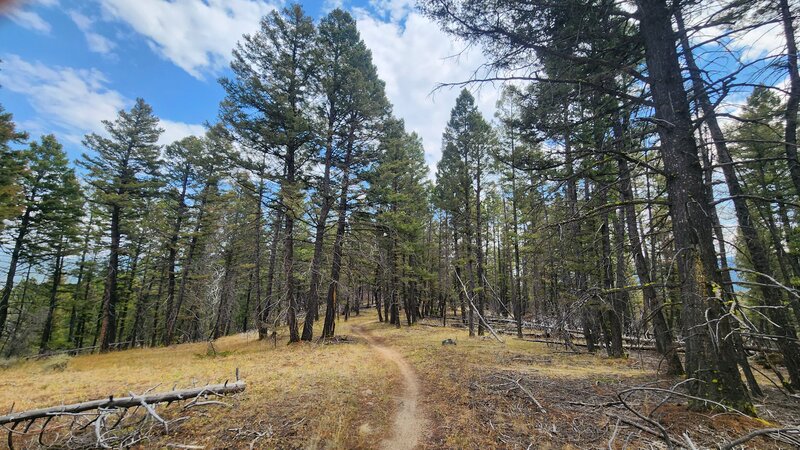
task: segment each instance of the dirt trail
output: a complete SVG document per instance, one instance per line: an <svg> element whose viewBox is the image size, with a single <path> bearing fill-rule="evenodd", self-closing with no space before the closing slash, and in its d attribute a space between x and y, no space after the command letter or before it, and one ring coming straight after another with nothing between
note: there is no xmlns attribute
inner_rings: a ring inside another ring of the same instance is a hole
<svg viewBox="0 0 800 450"><path fill-rule="evenodd" d="M398 352L379 343L366 331L359 327L354 327L353 331L368 342L379 354L383 358L394 363L398 368L403 378L405 386L402 395L398 398L399 408L395 416L392 436L381 443L381 448L387 450L410 450L415 448L422 438L426 421L423 414L417 406L420 388L419 382L412 368Z"/></svg>

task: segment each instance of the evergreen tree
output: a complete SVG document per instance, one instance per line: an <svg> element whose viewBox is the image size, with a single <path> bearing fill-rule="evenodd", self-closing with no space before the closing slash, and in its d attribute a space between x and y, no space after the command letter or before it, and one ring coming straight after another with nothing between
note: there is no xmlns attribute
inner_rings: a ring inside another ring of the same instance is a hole
<svg viewBox="0 0 800 450"><path fill-rule="evenodd" d="M39 233L41 240L41 248L36 252L41 256L52 258L53 266L47 313L41 337L39 350L41 354L48 350L55 330L55 316L64 269L65 258L75 254L79 250L80 238L80 221L83 214L84 201L80 185L73 169L69 167L69 163L64 153L60 149L60 143L53 146L58 149L55 153L53 159L62 178L57 181L58 188L54 195L42 199L41 207L46 217L39 226Z"/></svg>
<svg viewBox="0 0 800 450"><path fill-rule="evenodd" d="M137 206L143 198L154 195L159 184L156 178L159 164L159 152L161 147L157 143L163 129L159 128L159 119L154 115L150 106L141 99L137 99L136 103L129 111L121 110L113 122L107 120L103 122L109 138L93 133L86 136L83 143L93 154L84 154L82 164L87 168L90 185L94 188L97 197L93 200L107 207L110 217L110 240L108 262L102 305L101 326L98 338L102 351L108 351L116 339L117 317L116 309L119 298L118 279L119 261L124 222L130 215L135 215Z"/></svg>
<svg viewBox="0 0 800 450"><path fill-rule="evenodd" d="M0 233L5 229L6 221L17 217L20 211L23 200L20 188L20 179L24 164L21 160L21 153L9 147L11 143L19 143L27 139L27 134L17 131L11 114L6 112L0 104Z"/></svg>
<svg viewBox="0 0 800 450"><path fill-rule="evenodd" d="M484 265L482 209L482 185L485 180L490 150L495 144L494 132L476 108L474 97L464 88L457 99L443 136L443 167L438 171L442 176L440 193L450 192L455 203L447 202L456 209L449 211L456 217L463 228L465 242L466 264L470 295L477 298L477 314L482 314L486 289L484 275ZM474 335L474 311L470 307L468 317L470 333ZM483 333L483 325L479 324L479 334ZM444 172L452 172L451 176Z"/></svg>
<svg viewBox="0 0 800 450"><path fill-rule="evenodd" d="M409 284L419 279L414 270L422 262L414 256L421 253L423 245L423 232L427 219L428 190L426 186L427 169L424 158L424 151L419 137L414 133L409 134L405 130L403 121L394 119L386 122L384 130L380 138L379 157L374 170L369 179L370 187L369 192L370 202L375 208L375 223L380 233L380 243L386 255L389 277L389 304L390 312L389 323L400 326L400 298L404 303L404 307L409 325L415 322L417 317L416 297L409 294Z"/></svg>
<svg viewBox="0 0 800 450"><path fill-rule="evenodd" d="M258 149L266 156L279 157L283 169L273 175L280 183L279 203L283 211L284 242L283 249L284 293L288 306L288 318L291 343L300 340L297 322L297 297L296 258L294 249L295 223L302 214L302 175L310 145L315 137L310 109L312 90L310 86L317 68L314 62L316 32L312 19L306 15L300 6L296 4L279 11L275 11L262 19L259 30L256 34L247 36L237 45L231 66L235 79L222 79L222 85L228 95L222 105L222 118L242 143Z"/></svg>
<svg viewBox="0 0 800 450"><path fill-rule="evenodd" d="M62 241L73 232L74 221L79 214L78 207L80 192L73 170L69 166L69 162L60 144L52 134L42 137L41 143L33 142L23 154L26 166L21 178L20 188L23 195L23 213L16 217L10 230L13 234L13 240L5 284L0 297L0 331L4 329L8 313L8 307L20 258L25 254L30 258L41 259L52 257L54 248L60 248L59 252L66 250ZM55 259L63 259L63 254Z"/></svg>
<svg viewBox="0 0 800 450"><path fill-rule="evenodd" d="M180 304L174 305L176 290L176 263L178 252L179 239L183 230L182 226L187 215L187 197L196 180L197 166L205 145L202 140L194 136L190 136L167 146L165 154L166 159L165 166L168 183L168 190L165 196L174 203L172 220L173 226L169 235L167 265L168 276L167 289L165 334L163 339L164 345L171 345L174 335L177 318L180 312Z"/></svg>
<svg viewBox="0 0 800 450"><path fill-rule="evenodd" d="M379 133L381 125L388 114L389 104L385 94L383 81L379 79L376 68L372 61L371 54L355 28L355 21L347 14L339 10L330 16L329 30L320 25L320 36L328 34L330 40L342 40L341 44L347 47L344 71L340 84L338 104L341 112L341 123L335 131L333 141L338 151L334 156L334 167L339 170L339 196L337 210L338 217L332 253L330 280L327 291L325 323L323 329L323 336L328 338L333 336L334 330L337 292L339 288L346 222L349 210L349 193L364 180L364 174L375 161L375 136ZM308 329L309 339L311 332L310 323L304 330ZM316 311L316 302L309 311Z"/></svg>

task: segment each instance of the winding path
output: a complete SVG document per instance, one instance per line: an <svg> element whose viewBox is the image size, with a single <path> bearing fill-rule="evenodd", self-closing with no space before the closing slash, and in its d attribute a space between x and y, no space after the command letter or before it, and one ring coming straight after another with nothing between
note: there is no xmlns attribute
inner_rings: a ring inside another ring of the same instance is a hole
<svg viewBox="0 0 800 450"><path fill-rule="evenodd" d="M412 368L398 352L377 342L368 332L359 327L353 327L354 333L365 339L370 346L383 358L395 364L399 370L404 380L404 387L402 395L398 398L399 402L399 407L394 420L392 436L381 443L381 448L387 450L410 450L415 448L422 438L426 420L418 407L418 400L420 388L419 382Z"/></svg>

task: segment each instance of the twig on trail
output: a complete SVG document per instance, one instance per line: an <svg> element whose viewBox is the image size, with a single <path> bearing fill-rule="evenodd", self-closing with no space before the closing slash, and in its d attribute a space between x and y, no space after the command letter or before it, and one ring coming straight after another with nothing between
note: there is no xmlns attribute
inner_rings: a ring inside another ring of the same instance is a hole
<svg viewBox="0 0 800 450"><path fill-rule="evenodd" d="M622 402L618 401L614 401L603 403L594 404L590 403L578 402L568 401L567 404L575 406L582 406L594 408L602 408L611 407L615 406L622 405Z"/></svg>
<svg viewBox="0 0 800 450"><path fill-rule="evenodd" d="M682 436L687 446L690 450L699 450L699 449L694 443L691 439L687 432L683 432Z"/></svg>
<svg viewBox="0 0 800 450"><path fill-rule="evenodd" d="M612 419L616 419L623 423L627 424L647 433L659 438L663 438L663 434L661 432L635 422L635 421L625 417L609 413L605 414ZM675 448L671 445L672 441L671 439L668 448Z"/></svg>
<svg viewBox="0 0 800 450"><path fill-rule="evenodd" d="M627 389L622 391L617 394L618 399L624 407L635 415L640 419L657 428L659 432L656 436L663 438L669 450L674 449L674 439L670 437L669 433L666 430L659 422L642 414L628 404L623 397L626 394L640 390L658 389L656 388L633 388L631 389ZM631 424L634 422L629 421L625 423ZM673 392L672 390L667 392Z"/></svg>
<svg viewBox="0 0 800 450"><path fill-rule="evenodd" d="M615 440L619 430L619 426L620 420L621 419L617 418L613 432L609 440L608 445L608 449L610 450L614 450L613 443Z"/></svg>

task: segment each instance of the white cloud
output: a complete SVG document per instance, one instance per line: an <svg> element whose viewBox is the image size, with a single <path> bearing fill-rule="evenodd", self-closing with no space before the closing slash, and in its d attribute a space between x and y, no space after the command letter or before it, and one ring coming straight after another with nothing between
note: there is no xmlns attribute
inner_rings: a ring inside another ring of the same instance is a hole
<svg viewBox="0 0 800 450"><path fill-rule="evenodd" d="M108 82L102 73L94 69L77 69L66 67L50 67L38 62L27 62L15 54L3 56L4 64L3 69L0 73L0 83L8 90L25 95L36 112L61 128L94 131L101 129L101 120L112 118L128 102L121 94L107 87Z"/></svg>
<svg viewBox="0 0 800 450"><path fill-rule="evenodd" d="M160 122L160 126L164 129L164 133L160 137L159 144L166 145L189 136L201 136L205 135L206 130L203 125L193 124L189 124L163 119Z"/></svg>
<svg viewBox="0 0 800 450"><path fill-rule="evenodd" d="M49 34L52 28L50 24L46 21L37 13L24 8L20 5L14 2L2 2L0 5L0 16L5 15L11 20L20 26L44 34ZM58 0L29 0L28 5L40 5L44 7L53 7L59 5Z"/></svg>
<svg viewBox="0 0 800 450"><path fill-rule="evenodd" d="M12 10L5 13L12 21L21 26L44 34L49 34L51 30L51 25L35 12L29 10L17 9Z"/></svg>
<svg viewBox="0 0 800 450"><path fill-rule="evenodd" d="M91 51L102 54L109 54L116 46L114 42L96 32L92 31L93 19L76 11L70 11L68 14L72 20L83 33L86 39L88 47Z"/></svg>
<svg viewBox="0 0 800 450"><path fill-rule="evenodd" d="M710 22L715 22L723 10L729 7L726 1L710 1L698 10L683 14L687 29L691 32L693 44L700 42L708 42L721 36L727 36L722 40L726 45L725 51L732 50L740 52L742 59L747 62L763 57L773 57L785 53L785 41L781 23L770 23L741 31L732 35L726 35L730 31L728 26L722 25L706 26ZM745 23L756 23L763 22L763 17L758 16L759 12L755 9L746 13ZM724 56L719 64L724 65L733 64ZM714 60L720 58L717 52L710 60ZM702 53L702 49L694 51ZM741 27L741 23L734 26ZM692 32L693 28L698 30Z"/></svg>
<svg viewBox="0 0 800 450"><path fill-rule="evenodd" d="M194 77L201 79L206 72L213 74L228 63L233 48L243 34L254 32L258 27L260 18L275 8L264 0L168 0L100 0L104 14L111 19L127 23L137 32L147 38L150 46L159 54L183 69Z"/></svg>
<svg viewBox="0 0 800 450"><path fill-rule="evenodd" d="M35 132L43 134L57 131L61 138L78 145L83 134L91 132L105 133L101 120L113 120L121 109L129 106L134 102L120 93L108 87L109 82L101 72L95 69L78 69L67 67L51 67L39 62L29 62L13 54L3 55L3 69L0 73L0 84L9 91L24 95L37 113L37 117L26 122L31 125ZM192 134L202 134L206 131L202 125L190 124L169 120L161 120L161 126L166 130L159 143L168 143Z"/></svg>
<svg viewBox="0 0 800 450"><path fill-rule="evenodd" d="M356 11L359 29L364 40L373 53L373 60L381 77L386 83L387 96L394 105L394 114L405 120L407 129L418 133L423 139L428 164L433 175L436 164L441 157L441 137L460 88L444 88L432 93L438 84L466 81L485 60L478 50L472 50L462 53L464 46L439 29L438 25L417 12L408 12L408 2L400 0L393 3L384 0L375 2L392 17L387 23L361 10ZM487 120L492 120L498 95L497 86L488 86L474 93L479 107ZM404 20L398 19L399 14Z"/></svg>

